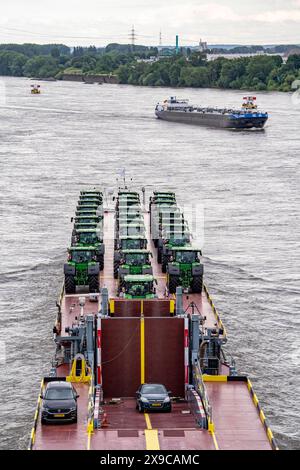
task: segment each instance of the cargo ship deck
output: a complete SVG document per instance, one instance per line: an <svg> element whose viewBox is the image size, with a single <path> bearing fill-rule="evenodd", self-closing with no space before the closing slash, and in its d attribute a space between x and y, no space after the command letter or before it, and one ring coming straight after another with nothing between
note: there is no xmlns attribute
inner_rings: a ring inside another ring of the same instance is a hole
<svg viewBox="0 0 300 470"><path fill-rule="evenodd" d="M111 315L101 319L101 341L101 381L104 393L101 409L101 426L91 425L91 398L93 404L92 409L98 409L99 403L95 405L95 389L93 384L73 382L78 394L78 423L42 425L40 418L41 401L39 397L29 447L36 450L61 450L66 449L89 450L172 450L267 449L276 448L275 441L250 383L246 378L230 378L228 364L222 364L220 376L204 376L205 388L212 412L210 424L206 430L199 426L199 415L204 412L201 400L185 393L185 369L186 347L185 319L174 315L174 296L165 294L166 276L157 262L156 249L150 237L150 218L148 212L144 213L148 245L153 255L152 264L154 275L157 279L157 299L146 301L130 301L117 298L117 281L113 276L114 236L114 211L108 209L104 214L105 265L100 275L100 289L107 288ZM164 382L175 398L170 413L139 413L136 409L135 392L140 384L147 382ZM61 337L65 335L67 329L72 326L81 313L79 298L85 296L84 316L92 315L96 318L101 308L101 294L96 301L85 292L67 295L62 291L60 302ZM204 320L204 329L217 327L221 330L220 337L226 342L226 331L206 287L201 294L183 295L183 309L187 315L193 301ZM57 377L66 377L70 374L71 364L57 365Z"/></svg>

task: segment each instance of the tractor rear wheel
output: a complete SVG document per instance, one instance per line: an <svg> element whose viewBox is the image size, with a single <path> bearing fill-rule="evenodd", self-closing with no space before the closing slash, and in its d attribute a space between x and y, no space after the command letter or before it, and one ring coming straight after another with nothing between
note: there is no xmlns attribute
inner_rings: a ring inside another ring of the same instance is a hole
<svg viewBox="0 0 300 470"><path fill-rule="evenodd" d="M99 279L98 274L94 275L90 275L88 280L89 288L89 292L92 293L98 293L99 291Z"/></svg>
<svg viewBox="0 0 300 470"><path fill-rule="evenodd" d="M101 272L104 268L104 255L102 254L101 253L98 257L99 267Z"/></svg>
<svg viewBox="0 0 300 470"><path fill-rule="evenodd" d="M176 288L178 287L179 283L179 276L169 275L169 286L168 284L169 293L174 294L176 293Z"/></svg>
<svg viewBox="0 0 300 470"><path fill-rule="evenodd" d="M76 286L75 279L73 275L65 275L65 290L66 294L74 294L76 291Z"/></svg>
<svg viewBox="0 0 300 470"><path fill-rule="evenodd" d="M168 258L166 255L163 255L162 258L162 272L165 273L167 272Z"/></svg>
<svg viewBox="0 0 300 470"><path fill-rule="evenodd" d="M202 292L203 282L203 276L195 276L194 278L193 276L192 287L192 292L195 293L200 293Z"/></svg>
<svg viewBox="0 0 300 470"><path fill-rule="evenodd" d="M157 261L160 265L162 262L162 249L159 245L158 247L157 254Z"/></svg>
<svg viewBox="0 0 300 470"><path fill-rule="evenodd" d="M118 278L119 262L120 261L114 260L114 278L116 279Z"/></svg>
<svg viewBox="0 0 300 470"><path fill-rule="evenodd" d="M120 261L120 254L119 252L115 252L114 255L114 268L113 266L114 274L114 278L117 279L118 277L118 273Z"/></svg>

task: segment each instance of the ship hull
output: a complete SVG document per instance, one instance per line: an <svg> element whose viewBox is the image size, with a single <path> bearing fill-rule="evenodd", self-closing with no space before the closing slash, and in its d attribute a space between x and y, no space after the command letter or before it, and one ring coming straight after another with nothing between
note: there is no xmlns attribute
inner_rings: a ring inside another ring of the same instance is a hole
<svg viewBox="0 0 300 470"><path fill-rule="evenodd" d="M160 111L156 110L155 113L158 118L164 120L175 122L220 128L239 129L263 128L268 118L267 116L263 115L257 117L249 115L235 117L234 115L219 115L211 113L200 113L192 112Z"/></svg>

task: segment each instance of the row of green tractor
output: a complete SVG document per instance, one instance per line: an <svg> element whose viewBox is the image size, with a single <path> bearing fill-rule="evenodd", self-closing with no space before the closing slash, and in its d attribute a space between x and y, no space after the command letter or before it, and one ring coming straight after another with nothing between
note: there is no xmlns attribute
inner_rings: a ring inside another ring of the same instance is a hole
<svg viewBox="0 0 300 470"><path fill-rule="evenodd" d="M184 292L201 293L203 285L203 266L200 261L201 250L192 246L192 236L190 232L188 224L180 207L178 206L175 193L163 191L156 191L150 199L149 209L150 215L150 225L151 237L157 249L157 262L162 265L162 271L167 274L167 285L169 293L176 293L176 288L180 286Z"/></svg>
<svg viewBox="0 0 300 470"><path fill-rule="evenodd" d="M120 298L135 299L151 298L155 297L155 281L151 264L152 253L147 248L146 228L145 228L143 211L140 202L140 198L137 192L124 190L119 191L116 203L115 220L115 239L114 262L114 278L118 280L118 294Z"/></svg>
<svg viewBox="0 0 300 470"><path fill-rule="evenodd" d="M104 267L103 216L103 193L97 190L87 190L81 191L76 209L75 216L70 221L74 223L72 232L71 245L68 249L68 259L64 266L65 286L65 290L66 294L75 294L77 286L88 286L90 293L99 293L99 273Z"/></svg>

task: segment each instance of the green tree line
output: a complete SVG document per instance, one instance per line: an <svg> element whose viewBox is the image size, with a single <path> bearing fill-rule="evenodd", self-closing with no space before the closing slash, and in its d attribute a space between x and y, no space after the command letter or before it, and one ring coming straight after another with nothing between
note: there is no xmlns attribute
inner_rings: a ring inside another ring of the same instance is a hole
<svg viewBox="0 0 300 470"><path fill-rule="evenodd" d="M284 63L281 56L261 55L231 59L222 57L212 61L207 61L205 54L191 51L187 55L179 54L153 62L146 62L150 57L159 55L157 49L144 46L137 46L110 44L105 48L97 48L93 46L85 48L77 47L72 50L66 46L58 44L52 45L42 45L26 44L20 45L6 44L0 46L0 75L41 78L48 78L53 77L59 79L65 74L117 74L120 83L144 86L201 87L214 87L228 89L242 89L290 91L294 80L300 79L300 55L294 54Z"/></svg>
<svg viewBox="0 0 300 470"><path fill-rule="evenodd" d="M150 64L143 62L119 66L118 73L120 82L136 85L151 86L196 87L214 87L228 89L242 89L290 91L294 80L300 79L300 55L291 55L285 64L280 56L258 56L233 59L219 58L212 61L207 61L198 54L194 53L189 58L183 57L173 57Z"/></svg>

